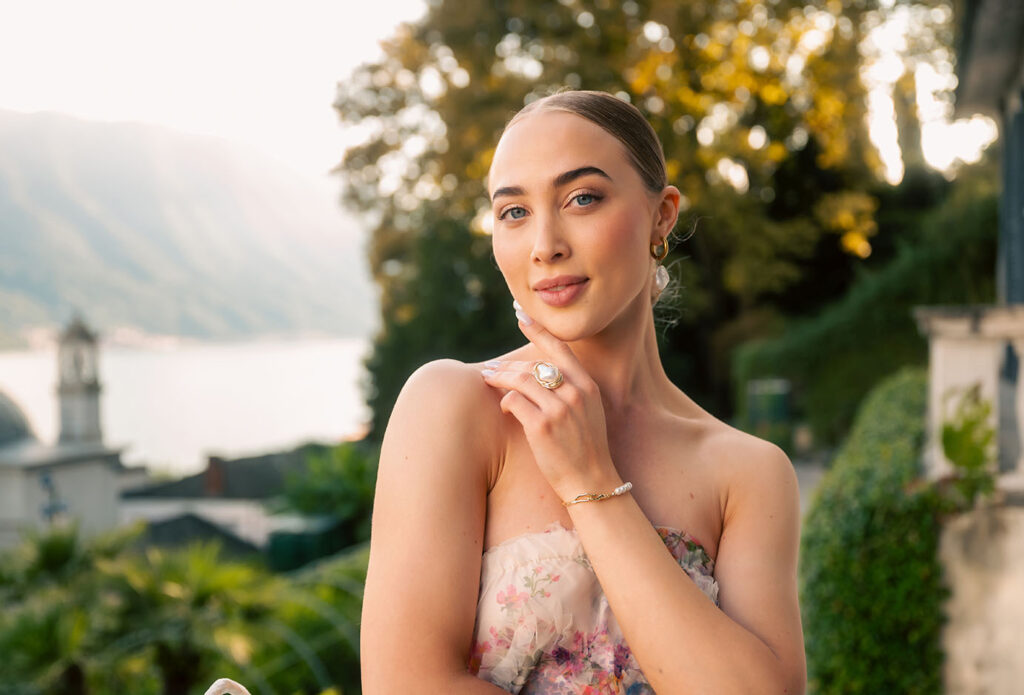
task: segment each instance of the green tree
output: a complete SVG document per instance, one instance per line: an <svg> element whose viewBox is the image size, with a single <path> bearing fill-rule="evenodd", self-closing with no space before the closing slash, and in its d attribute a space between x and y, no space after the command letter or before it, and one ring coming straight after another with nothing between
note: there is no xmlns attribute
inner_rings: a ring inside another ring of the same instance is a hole
<svg viewBox="0 0 1024 695"><path fill-rule="evenodd" d="M375 339L374 348L366 362L370 376L367 397L373 416L373 431L381 435L399 391L411 372L426 361L444 357L473 361L505 352L521 335L517 327L509 294L494 263L489 238L473 233L466 224L450 218L424 219L422 231L410 239L402 272L408 276L403 281L390 283L389 310L382 330Z"/></svg>
<svg viewBox="0 0 1024 695"><path fill-rule="evenodd" d="M793 384L793 404L811 427L816 443L831 447L839 444L849 429L861 401L876 383L908 365L926 366L929 346L914 320L913 307L931 304L991 303L995 299L995 283L991 271L995 264L997 240L997 210L996 179L988 163L962 172L941 204L912 220L904 220L894 255L884 264L859 272L842 298L811 317L789 321L784 334L764 340L751 340L735 351L732 366L740 404L739 426L750 427L742 392L751 378L784 377Z"/></svg>
<svg viewBox="0 0 1024 695"><path fill-rule="evenodd" d="M155 666L164 695L188 692L202 684L224 661L247 664L255 641L267 641L275 637L269 625L275 603L283 588L271 577L254 567L222 560L217 544L197 544L179 552L147 547L144 552L123 553L118 557L97 563L97 569L110 597L110 608L116 619L108 636L108 658L144 651Z"/></svg>
<svg viewBox="0 0 1024 695"><path fill-rule="evenodd" d="M4 654L4 668L0 670L0 692L78 694L88 692L88 675L104 665L97 634L111 627L110 616L102 610L106 596L92 569L96 563L116 556L126 548L132 537L132 532L118 532L92 544L83 543L75 525L55 527L47 532L33 532L18 546L0 558L0 623L0 653Z"/></svg>
<svg viewBox="0 0 1024 695"><path fill-rule="evenodd" d="M374 412L372 435L378 438L396 392L393 383L451 343L445 334L458 335L457 354L479 358L518 339L505 329L508 295L491 258L482 222L488 207L484 180L499 133L509 117L525 103L565 86L609 91L636 104L652 122L665 147L669 178L684 192L684 226L700 221L686 245L676 249L670 267L683 289L676 309L685 330L666 333L666 366L671 376L710 408L726 415L730 406L728 362L733 345L780 329L783 310L795 304L809 312L840 294L869 253L878 230L876 216L879 160L867 137L860 50L865 28L878 13L875 2L826 0L812 2L728 0L717 2L570 0L556 2L433 0L424 19L401 28L385 46L385 58L363 66L340 85L336 106L343 121L368 133L365 142L348 150L339 166L346 201L371 222L370 265L381 290L384 325L369 363L368 396ZM463 253L431 259L440 265L426 269L420 239L457 238L456 227L466 239ZM421 323L430 330L408 328L421 313L443 319ZM459 308L482 298L482 313ZM484 270L465 283L465 267Z"/></svg>
<svg viewBox="0 0 1024 695"><path fill-rule="evenodd" d="M308 456L308 463L304 470L290 473L286 478L284 498L282 505L284 509L310 515L332 515L344 520L340 532L344 537L343 546L353 545L369 539L370 523L379 453L376 447L364 440L359 442L343 442L323 452L313 450Z"/></svg>

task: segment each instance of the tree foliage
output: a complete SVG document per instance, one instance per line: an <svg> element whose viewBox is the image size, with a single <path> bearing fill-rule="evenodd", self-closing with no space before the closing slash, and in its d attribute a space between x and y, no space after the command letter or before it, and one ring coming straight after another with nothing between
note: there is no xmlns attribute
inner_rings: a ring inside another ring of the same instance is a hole
<svg viewBox="0 0 1024 695"><path fill-rule="evenodd" d="M404 271L408 276L405 281L391 285L390 313L386 315L385 328L376 338L373 351L366 362L371 379L367 400L373 414L375 432L382 433L398 394L409 375L424 362L443 357L474 361L506 351L521 334L517 328L509 294L503 283L494 283L494 277L501 279L491 257L489 239L471 232L467 225L448 218L427 220L423 229L411 239Z"/></svg>
<svg viewBox="0 0 1024 695"><path fill-rule="evenodd" d="M365 134L365 141L347 151L339 167L346 202L371 220L370 266L381 290L384 325L376 347L396 347L392 334L424 311L445 316L430 332L402 345L403 357L392 363L375 357L370 364L376 436L397 391L388 384L396 370L402 378L436 349L434 340L447 332L461 336L460 351L482 357L504 331L490 330L508 311L504 304L484 305L495 317L454 309L460 303L428 307L429 280L449 283L448 293L461 300L504 294L500 275L489 261L489 245L468 240L460 255L435 259L441 266L424 270L420 239L447 224L484 238L487 201L484 181L499 134L508 118L525 103L564 87L606 90L636 104L652 122L664 145L669 178L683 193L685 225L699 221L696 234L670 258L673 273L684 288L678 310L686 330L666 336L675 355L665 361L671 375L713 410L728 408L728 354L733 345L776 328L789 291L812 296L811 309L836 296L871 249L879 228L876 221L879 160L867 136L861 50L865 30L879 13L870 0L676 2L667 0L564 0L560 2L433 0L423 20L403 27L384 46L384 58L362 66L340 85L335 105L342 120ZM454 272L460 263L481 272ZM459 325L472 320L479 332Z"/></svg>
<svg viewBox="0 0 1024 695"><path fill-rule="evenodd" d="M342 548L369 540L371 515L376 479L379 451L365 440L361 442L343 442L325 451L311 451L305 469L292 472L286 477L284 497L281 505L284 510L309 515L331 515L341 520L338 543Z"/></svg>
<svg viewBox="0 0 1024 695"><path fill-rule="evenodd" d="M981 383L977 382L959 393L955 390L946 394L946 400L959 396L953 418L942 423L940 438L944 455L954 466L955 475L948 483L964 507L970 507L977 498L991 494L996 490L993 469L996 463L996 429L991 425L992 403L981 395Z"/></svg>
<svg viewBox="0 0 1024 695"><path fill-rule="evenodd" d="M262 693L310 693L358 691L358 621L367 555L363 545L289 576L272 575L258 566L224 560L215 544L200 544L181 549L137 548L139 528L127 529L87 542L73 528L58 528L27 538L22 545L0 557L0 648L5 658L0 673L0 693L83 695L89 693L163 695L193 692L220 677L231 677Z"/></svg>
<svg viewBox="0 0 1024 695"><path fill-rule="evenodd" d="M736 351L732 365L736 387L742 390L751 378L781 376L792 381L795 405L806 417L819 444L834 446L846 433L863 398L877 382L906 366L927 364L928 346L914 319L913 308L920 305L987 303L995 300L995 285L991 270L995 266L997 239L997 197L990 167L977 167L957 180L949 197L940 205L912 223L904 222L903 237L897 240L894 256L883 268L861 270L843 298L810 318L790 322L785 333L774 338L750 341ZM742 392L736 398L741 403L739 425L746 426L746 406Z"/></svg>

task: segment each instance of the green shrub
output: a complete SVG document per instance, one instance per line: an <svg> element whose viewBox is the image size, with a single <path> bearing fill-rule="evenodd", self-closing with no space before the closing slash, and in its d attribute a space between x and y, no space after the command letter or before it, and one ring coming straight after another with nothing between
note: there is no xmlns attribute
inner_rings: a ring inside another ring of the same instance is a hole
<svg viewBox="0 0 1024 695"><path fill-rule="evenodd" d="M808 666L809 690L817 694L892 693L919 695L941 693L943 604L949 592L943 583L938 554L942 502L932 486L920 484L919 463L925 433L926 371L907 367L879 383L862 402L849 436L813 497L804 521L800 561L800 593Z"/></svg>
<svg viewBox="0 0 1024 695"><path fill-rule="evenodd" d="M996 460L996 430L991 424L992 402L981 397L980 382L965 389L955 389L945 394L944 401L959 396L954 418L943 423L941 430L941 440L944 456L954 465L954 473L941 482L946 497L954 505L964 508L971 508L977 498L990 495L995 491L995 481L993 471Z"/></svg>
<svg viewBox="0 0 1024 695"><path fill-rule="evenodd" d="M158 695L162 693L199 692L218 677L230 677L246 684L255 693L334 693L359 694L358 628L368 555L367 543L361 544L288 575L272 575L262 568L221 558L217 543L202 543L169 550L152 547L141 550L132 543L143 530L139 527L84 541L75 529L53 529L29 537L17 548L0 554L0 619L0 694L39 695L53 693Z"/></svg>
<svg viewBox="0 0 1024 695"><path fill-rule="evenodd" d="M292 471L286 477L284 494L279 506L280 510L310 515L328 515L340 519L340 528L336 531L341 548L367 541L370 536L370 523L380 448L367 440L342 442L325 451L311 451L307 456L307 466L299 471Z"/></svg>

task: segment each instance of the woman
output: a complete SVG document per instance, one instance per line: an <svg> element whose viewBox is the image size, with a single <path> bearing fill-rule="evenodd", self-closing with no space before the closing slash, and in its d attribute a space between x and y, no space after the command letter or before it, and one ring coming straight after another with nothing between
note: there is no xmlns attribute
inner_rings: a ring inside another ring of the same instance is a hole
<svg viewBox="0 0 1024 695"><path fill-rule="evenodd" d="M660 362L651 307L666 277L659 267L678 215L680 192L666 182L662 149L652 128L635 108L605 93L563 92L532 103L511 119L497 145L487 183L494 216L493 252L513 298L526 345L480 365L441 360L425 364L408 379L396 403L382 445L361 629L363 691L368 695L387 693L774 693L802 694L806 678L796 579L799 520L798 484L784 451L715 419L669 381Z"/></svg>

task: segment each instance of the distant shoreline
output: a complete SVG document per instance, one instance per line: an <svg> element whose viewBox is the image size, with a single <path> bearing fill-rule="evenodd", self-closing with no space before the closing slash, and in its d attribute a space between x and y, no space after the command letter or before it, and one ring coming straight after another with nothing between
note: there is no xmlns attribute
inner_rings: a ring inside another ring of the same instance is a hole
<svg viewBox="0 0 1024 695"><path fill-rule="evenodd" d="M314 331L286 331L222 337L200 337L171 334L151 333L133 326L120 326L112 329L98 331L99 341L104 348L129 348L163 350L216 345L251 345L255 343L271 343L298 342L308 340L370 340L370 335L346 335ZM56 349L59 326L34 326L13 334L0 332L0 353L20 352Z"/></svg>
<svg viewBox="0 0 1024 695"><path fill-rule="evenodd" d="M202 468L210 452L229 457L277 451L308 441L335 442L348 439L363 431L370 417L362 388L366 378L364 362L372 342L364 338L331 337L302 338L292 335L237 340L191 340L172 346L111 345L100 340L101 423L104 442L124 448L123 463L183 475ZM35 436L45 444L56 440L58 419L56 346L0 352L0 389L22 409Z"/></svg>

